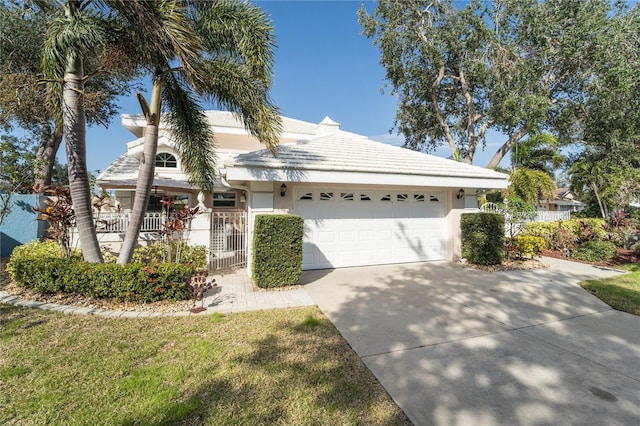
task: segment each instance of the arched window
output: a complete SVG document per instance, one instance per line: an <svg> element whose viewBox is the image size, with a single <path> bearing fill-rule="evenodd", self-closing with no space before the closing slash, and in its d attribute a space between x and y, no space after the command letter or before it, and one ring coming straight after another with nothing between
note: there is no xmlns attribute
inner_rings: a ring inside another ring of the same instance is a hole
<svg viewBox="0 0 640 426"><path fill-rule="evenodd" d="M170 168L177 168L177 161L175 156L169 153L163 152L156 155L155 163L155 167Z"/></svg>

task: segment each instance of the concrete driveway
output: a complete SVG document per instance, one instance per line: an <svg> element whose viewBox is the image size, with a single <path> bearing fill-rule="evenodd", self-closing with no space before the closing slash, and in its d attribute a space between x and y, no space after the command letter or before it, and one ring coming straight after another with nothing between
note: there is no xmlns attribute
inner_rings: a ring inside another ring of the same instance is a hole
<svg viewBox="0 0 640 426"><path fill-rule="evenodd" d="M640 318L613 310L576 284L584 279L618 274L611 271L559 260L544 259L553 266L547 269L490 273L443 262L357 268L304 272L303 279L307 291L415 425L640 425Z"/></svg>

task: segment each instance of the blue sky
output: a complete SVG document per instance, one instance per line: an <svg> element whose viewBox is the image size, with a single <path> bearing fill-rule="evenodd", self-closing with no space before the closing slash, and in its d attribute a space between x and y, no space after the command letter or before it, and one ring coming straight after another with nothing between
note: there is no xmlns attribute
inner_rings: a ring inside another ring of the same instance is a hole
<svg viewBox="0 0 640 426"><path fill-rule="evenodd" d="M275 29L278 47L275 53L275 80L272 97L284 116L311 122L318 123L326 116L341 124L341 129L361 134L378 141L398 145L402 145L402 138L394 133L390 135L396 111L396 99L387 92L381 93L385 84L384 69L379 63L379 52L370 39L362 36L356 13L363 3L371 13L375 7L374 2L365 0L355 1L268 1L253 1L269 14ZM87 134L87 161L89 170L103 170L120 155L126 151L126 143L134 139L133 135L123 128L117 115L108 127L96 126L89 128ZM133 114L141 113L134 93L120 98L120 113ZM484 166L497 148L488 143L487 150L476 154L476 164ZM446 148L434 154L446 157L450 155ZM64 153L60 151L59 158L64 162Z"/></svg>

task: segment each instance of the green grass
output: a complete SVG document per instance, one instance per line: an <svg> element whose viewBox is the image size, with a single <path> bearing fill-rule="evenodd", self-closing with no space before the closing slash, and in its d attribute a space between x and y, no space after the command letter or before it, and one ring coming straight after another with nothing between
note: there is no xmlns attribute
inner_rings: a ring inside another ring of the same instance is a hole
<svg viewBox="0 0 640 426"><path fill-rule="evenodd" d="M368 425L409 424L408 420L328 320L317 308L290 309L227 315L129 319L71 315L0 305L0 424L68 424L72 425L115 424L171 424L248 425L258 424L333 425Z"/></svg>
<svg viewBox="0 0 640 426"><path fill-rule="evenodd" d="M640 316L640 264L624 265L624 269L631 271L630 273L608 278L585 281L580 283L581 286L612 307L617 310Z"/></svg>

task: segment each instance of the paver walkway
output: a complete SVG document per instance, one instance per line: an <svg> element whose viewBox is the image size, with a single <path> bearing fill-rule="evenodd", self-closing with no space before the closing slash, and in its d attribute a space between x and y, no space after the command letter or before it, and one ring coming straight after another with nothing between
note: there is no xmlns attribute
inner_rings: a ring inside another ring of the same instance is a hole
<svg viewBox="0 0 640 426"><path fill-rule="evenodd" d="M216 312L223 313L231 313L247 311L263 310L316 305L303 287L277 291L269 291L254 289L251 281L244 270L230 274L213 276L219 285L208 292L203 305L208 310L197 315ZM52 303L29 301L0 291L0 303L6 303L24 307L44 309L69 314L94 315L110 317L146 317L195 315L187 311L171 313L164 313L137 311L116 311L85 307L62 305Z"/></svg>

